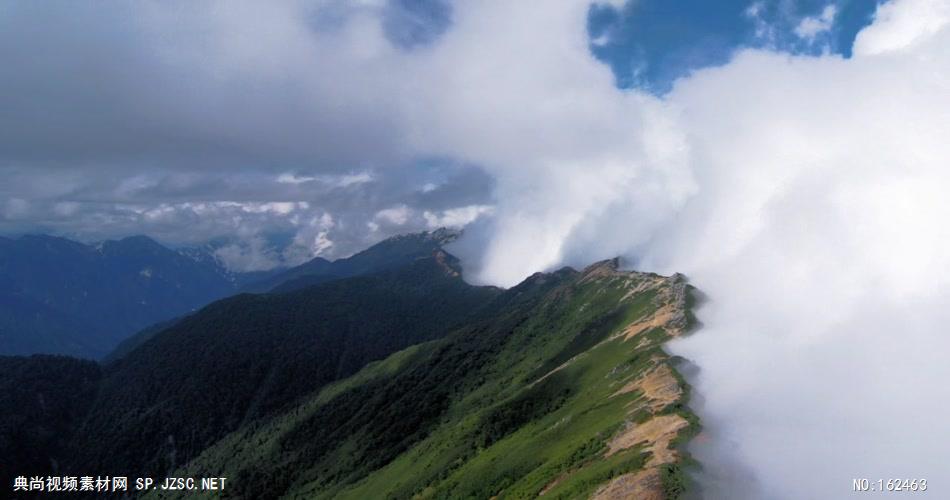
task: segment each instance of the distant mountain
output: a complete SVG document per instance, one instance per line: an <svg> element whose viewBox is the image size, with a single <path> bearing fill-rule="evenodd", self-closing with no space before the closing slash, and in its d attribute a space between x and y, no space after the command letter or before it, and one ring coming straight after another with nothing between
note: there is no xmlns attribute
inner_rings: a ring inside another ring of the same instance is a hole
<svg viewBox="0 0 950 500"><path fill-rule="evenodd" d="M97 358L112 350L120 341L137 331L154 323L188 313L217 299L235 293L239 282L234 275L213 261L197 259L166 247L142 235L92 246L53 236L28 235L16 239L0 238L0 354L52 353Z"/></svg>
<svg viewBox="0 0 950 500"><path fill-rule="evenodd" d="M83 336L93 329L82 319L55 309L37 300L5 291L0 291L0 354L28 354L40 352L53 353L67 353L81 357L94 357L95 350L90 348L90 341Z"/></svg>
<svg viewBox="0 0 950 500"><path fill-rule="evenodd" d="M456 239L461 233L443 228L433 231L394 236L376 244L350 257L332 261L318 257L291 269L266 272L256 272L234 275L231 279L235 286L247 293L263 293L268 292L281 293L294 291L341 279L403 268L442 251L442 246ZM121 358L153 336L169 326L170 321L148 326L120 343L115 350L103 358L103 362L111 362ZM203 249L189 249L186 254L196 259L210 261L214 258Z"/></svg>
<svg viewBox="0 0 950 500"><path fill-rule="evenodd" d="M692 290L683 277L621 271L616 260L600 262L579 272L571 269L536 274L509 290L466 285L454 258L440 250L402 266L276 294L234 296L177 321L102 369L91 406L76 406L69 393L51 394L58 406L77 409L55 427L64 439L38 441L31 460L58 464L60 473L142 476L228 477L228 498L530 498L678 498L688 483L683 468L691 462L681 445L698 430L698 422L686 405L690 390L678 373L678 362L663 351L663 343L692 327ZM3 364L23 364L22 358L0 358L0 373L11 373L25 388L39 384L30 369L3 370ZM28 419L7 417L28 430Z"/></svg>
<svg viewBox="0 0 950 500"><path fill-rule="evenodd" d="M283 292L295 290L337 279L402 267L420 258L428 257L435 251L458 238L458 231L443 228L434 231L395 236L382 241L350 257L332 261L317 257L301 265L247 286L242 290L249 292Z"/></svg>
<svg viewBox="0 0 950 500"><path fill-rule="evenodd" d="M270 278L286 270L287 266L280 266L269 270L247 271L238 271L232 270L222 263L216 252L222 248L222 242L215 241L204 245L177 249L178 252L207 267L216 269L232 283L235 290L242 291L250 285Z"/></svg>

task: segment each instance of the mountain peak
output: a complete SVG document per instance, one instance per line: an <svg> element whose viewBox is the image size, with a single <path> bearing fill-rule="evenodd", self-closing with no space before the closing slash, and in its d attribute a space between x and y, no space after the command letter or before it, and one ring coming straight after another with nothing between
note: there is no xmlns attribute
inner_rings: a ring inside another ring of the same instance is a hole
<svg viewBox="0 0 950 500"><path fill-rule="evenodd" d="M434 240L440 245L445 245L455 241L462 236L463 232L462 230L442 227L427 233L430 239Z"/></svg>
<svg viewBox="0 0 950 500"><path fill-rule="evenodd" d="M145 235L133 235L117 240L111 241L114 243L138 248L159 247L166 249L166 247L150 237Z"/></svg>
<svg viewBox="0 0 950 500"><path fill-rule="evenodd" d="M631 270L622 270L625 264L624 260L620 256L596 262L586 267L582 272L582 281L593 280L601 278L624 277L624 278L660 280L673 282L687 282L686 277L678 273L668 277L654 273Z"/></svg>
<svg viewBox="0 0 950 500"><path fill-rule="evenodd" d="M82 246L83 244L77 241L74 241L64 237L45 234L25 234L16 239L20 241L29 242L45 242L62 244L76 246Z"/></svg>
<svg viewBox="0 0 950 500"><path fill-rule="evenodd" d="M420 259L431 258L441 251L442 246L460 237L461 231L444 228L434 230L393 236L383 240L351 256L330 262L318 257L300 266L295 267L250 286L246 290L252 292L259 292L275 291L284 292L298 289L335 279L404 267ZM442 265L454 273L461 275L461 269L455 258L445 254L441 261Z"/></svg>
<svg viewBox="0 0 950 500"><path fill-rule="evenodd" d="M614 257L614 258L602 260L589 265L583 270L584 274L599 273L607 273L612 274L618 272L622 264L620 257Z"/></svg>
<svg viewBox="0 0 950 500"><path fill-rule="evenodd" d="M392 236L381 241L373 246L390 243L401 243L409 241L418 241L424 243L430 242L441 246L452 242L458 239L463 233L461 230L443 227L430 231L425 231L414 233L401 234Z"/></svg>

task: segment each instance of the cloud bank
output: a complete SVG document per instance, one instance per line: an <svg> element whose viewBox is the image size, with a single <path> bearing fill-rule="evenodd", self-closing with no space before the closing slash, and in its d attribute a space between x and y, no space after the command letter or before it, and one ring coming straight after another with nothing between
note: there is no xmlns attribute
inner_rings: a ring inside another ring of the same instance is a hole
<svg viewBox="0 0 950 500"><path fill-rule="evenodd" d="M187 241L209 235L243 235L225 254L245 268L261 268L281 259L337 252L394 232L452 223L469 228L456 249L471 280L511 286L531 272L623 254L640 269L686 273L711 299L700 313L705 330L673 347L701 367L694 381L707 431L694 450L707 467L699 479L710 498L838 498L849 495L853 478L927 478L933 498L945 496L950 458L945 354L950 346L942 330L950 297L950 200L950 67L947 0L890 0L854 41L853 57L794 55L778 50L740 50L727 64L683 77L663 96L616 88L610 69L592 57L585 21L590 1L486 1L445 4L407 13L397 2L148 3L145 10L114 9L106 16L87 5L65 4L54 13L33 2L9 3L0 12L0 53L4 58L0 122L3 228L35 226L111 231L137 227ZM283 224L295 246L278 257L259 239ZM833 31L831 14L804 28L803 35ZM49 82L70 82L68 91ZM182 238L183 225L197 230Z"/></svg>
<svg viewBox="0 0 950 500"><path fill-rule="evenodd" d="M684 77L662 98L608 88L596 67L589 65L577 28L565 19L580 15L565 8L563 20L545 19L545 27L558 26L559 40L547 40L558 54L536 56L535 45L546 33L530 31L528 16L520 17L503 55L480 63L504 67L505 89L485 83L479 109L492 116L463 114L461 122L471 133L435 138L451 154L485 165L497 180L498 214L476 233L486 244L465 261L478 263L478 279L510 285L532 270L626 254L642 269L686 272L711 299L700 314L705 330L673 347L700 367L694 381L708 429L694 450L707 467L699 479L710 498L839 498L853 494L852 479L924 478L932 485L924 497L945 495L950 390L945 383L950 367L940 359L950 348L944 329L950 297L950 230L944 220L950 211L950 75L948 3L940 0L894 0L879 7L873 24L857 35L852 58L794 55L774 50L740 50L728 64ZM514 88L522 102L506 96Z"/></svg>
<svg viewBox="0 0 950 500"><path fill-rule="evenodd" d="M644 266L685 271L712 298L701 314L705 330L674 348L701 367L694 384L705 401L702 411L710 433L696 444L697 455L708 465L704 483L714 498L840 498L852 494L852 478L928 478L934 499L946 495L949 429L946 423L950 391L945 384L950 368L939 357L950 348L944 329L950 297L950 232L944 220L950 212L946 191L950 188L950 61L945 50L950 44L945 2L897 1L882 5L874 23L856 38L853 59L796 57L755 51L741 53L726 67L701 72L680 83L667 99L680 109L699 189L658 242L645 253Z"/></svg>

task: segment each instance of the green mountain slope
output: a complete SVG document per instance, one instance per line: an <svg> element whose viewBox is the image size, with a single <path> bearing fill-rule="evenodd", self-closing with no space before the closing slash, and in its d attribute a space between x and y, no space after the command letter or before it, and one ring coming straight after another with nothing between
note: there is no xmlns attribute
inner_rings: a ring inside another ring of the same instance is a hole
<svg viewBox="0 0 950 500"><path fill-rule="evenodd" d="M601 262L580 272L569 269L536 274L509 290L469 285L462 280L456 259L438 249L427 257L376 274L340 279L285 293L234 296L173 322L105 366L62 357L0 358L0 402L6 410L0 425L0 474L228 477L225 498L519 498L676 498L685 487L682 467L690 460L678 447L699 425L687 407L688 389L662 344L691 328L691 288L683 277L619 271L617 260Z"/></svg>
<svg viewBox="0 0 950 500"><path fill-rule="evenodd" d="M276 417L250 423L202 453L178 473L188 476L225 476L231 479L227 496L238 498L522 498L539 496L558 498L675 498L684 486L680 469L687 458L675 447L698 429L697 420L684 405L689 391L660 345L690 328L690 289L683 278L618 271L616 261L606 261L579 272L567 269L550 274L538 274L495 298L483 314L446 337L407 349L326 387L310 399Z"/></svg>
<svg viewBox="0 0 950 500"><path fill-rule="evenodd" d="M440 252L398 270L339 280L290 293L265 295L241 295L222 300L178 321L106 368L96 401L85 418L66 464L78 470L105 471L113 475L166 474L233 430L288 407L328 383L353 375L368 363L418 343L442 337L483 309L500 291L491 287L472 287L461 280L454 258Z"/></svg>

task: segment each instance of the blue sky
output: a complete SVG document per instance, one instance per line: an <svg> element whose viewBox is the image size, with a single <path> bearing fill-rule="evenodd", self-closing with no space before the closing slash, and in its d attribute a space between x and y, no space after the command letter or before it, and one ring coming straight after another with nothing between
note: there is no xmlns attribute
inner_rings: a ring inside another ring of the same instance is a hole
<svg viewBox="0 0 950 500"><path fill-rule="evenodd" d="M588 29L592 42L591 49L596 57L612 66L620 87L642 87L659 94L668 90L674 80L696 69L727 63L732 52L741 47L769 47L796 53L820 53L824 51L850 56L851 45L857 32L869 23L877 4L874 0L840 0L834 3L823 0L678 0L634 0L619 8L604 4L592 6L588 19ZM819 17L830 4L836 13L830 29L810 42L795 34L795 30L805 17ZM756 28L767 28L765 33Z"/></svg>
<svg viewBox="0 0 950 500"><path fill-rule="evenodd" d="M725 64L735 50L742 47L771 48L794 53L836 53L848 57L856 34L871 21L878 2L874 0L628 0L622 8L606 3L594 5L590 10L587 25L591 40L591 51L599 59L612 67L621 88L639 87L660 94L669 90L674 80L696 69ZM433 42L451 26L452 8L446 0L389 0L385 28L390 41L406 49L412 49ZM829 6L833 7L833 17L828 30L809 40L794 33L802 20L809 17L819 19Z"/></svg>

